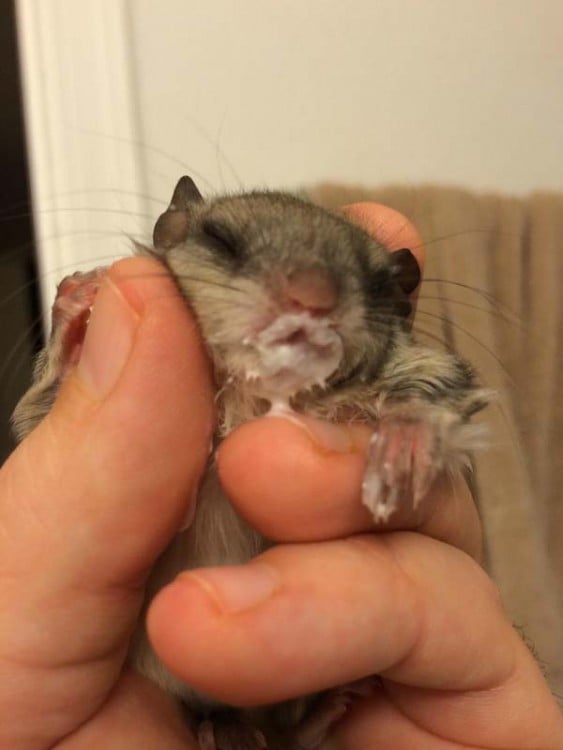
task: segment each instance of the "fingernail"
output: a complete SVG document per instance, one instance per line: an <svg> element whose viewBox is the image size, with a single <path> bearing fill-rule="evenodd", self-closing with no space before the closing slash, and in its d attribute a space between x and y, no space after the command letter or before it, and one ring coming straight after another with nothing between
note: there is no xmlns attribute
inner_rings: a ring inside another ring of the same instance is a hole
<svg viewBox="0 0 563 750"><path fill-rule="evenodd" d="M274 569L263 563L253 563L241 566L213 568L180 574L179 580L191 581L196 584L212 597L216 605L225 612L236 613L249 609L269 599L279 587L279 580Z"/></svg>
<svg viewBox="0 0 563 750"><path fill-rule="evenodd" d="M317 449L319 449L324 452L351 453L357 451L359 446L357 445L352 432L348 425L342 424L331 423L303 416L293 412L271 414L272 418L277 418L284 419L291 422L304 430Z"/></svg>
<svg viewBox="0 0 563 750"><path fill-rule="evenodd" d="M107 396L117 381L126 363L132 348L135 333L140 319L137 313L130 307L116 285L107 277L97 295L89 321L77 370L79 375L85 384L101 398Z"/></svg>

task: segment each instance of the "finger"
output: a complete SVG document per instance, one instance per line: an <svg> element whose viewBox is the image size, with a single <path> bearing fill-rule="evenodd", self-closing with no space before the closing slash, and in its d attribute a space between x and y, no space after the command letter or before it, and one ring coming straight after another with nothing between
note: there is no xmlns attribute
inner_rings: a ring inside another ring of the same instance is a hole
<svg viewBox="0 0 563 750"><path fill-rule="evenodd" d="M138 258L116 264L99 290L77 368L65 381L53 410L7 461L0 475L1 583L0 656L19 676L3 680L0 689L1 714L12 718L11 726L30 732L28 714L34 704L43 710L34 714L39 726L52 721L64 734L78 717L59 703L73 694L74 704L87 712L100 701L119 673L142 598L142 579L184 516L204 468L212 427L212 390L207 364L194 324L175 286L155 261ZM33 665L41 671L41 680L33 679ZM30 691L28 706L23 698L24 688ZM20 693L9 686L19 679ZM56 690L46 674L56 681Z"/></svg>
<svg viewBox="0 0 563 750"><path fill-rule="evenodd" d="M505 617L496 591L481 569L462 552L417 534L398 533L381 537L361 537L316 545L276 547L245 567L203 569L182 575L158 595L149 612L149 633L162 660L179 677L206 694L234 705L265 704L339 685L373 674L381 674L388 695L401 710L433 734L459 741L467 735L467 726L475 726L473 745L487 747L515 747L517 719L499 727L498 715L515 717L515 706L528 704L530 687L535 693L532 701L547 698L538 669ZM534 717L522 719L533 726Z"/></svg>
<svg viewBox="0 0 563 750"><path fill-rule="evenodd" d="M14 544L2 551L12 560L27 543L32 549L38 536L42 544L66 539L64 559L53 561L49 571L83 579L85 563L95 561L99 564L88 568L89 573L103 581L138 575L140 564L145 567L171 534L188 503L205 465L212 426L212 393L208 369L195 325L174 285L155 261L138 258L116 264L98 294L77 369L67 378L49 415L9 459L2 472L4 484L2 522ZM171 498L161 505L155 514L155 500ZM70 544L70 540L81 534L81 544ZM35 559L25 566L34 572ZM29 549L21 554L29 560Z"/></svg>
<svg viewBox="0 0 563 750"><path fill-rule="evenodd" d="M375 530L413 529L454 545L479 559L481 551L481 534L478 514L466 484L462 479L440 478L415 510L406 503L386 522L375 522L372 515L362 504L361 496L371 430L365 425L335 425L295 415L289 419L270 417L248 423L238 428L224 440L217 453L217 463L222 485L240 514L266 537L276 541L319 541Z"/></svg>
<svg viewBox="0 0 563 750"><path fill-rule="evenodd" d="M528 681L526 690L514 691L507 686L464 695L434 692L428 697L433 701L425 717L420 717L415 705L398 700L385 681L371 699L355 703L342 721L333 727L330 747L334 750L373 750L390 747L396 750L476 750L480 748L508 748L515 750L552 750L563 746L562 720L556 704L536 668L530 675L530 656L522 651L522 665L514 679Z"/></svg>
<svg viewBox="0 0 563 750"><path fill-rule="evenodd" d="M422 272L424 265L424 247L420 234L414 225L403 215L390 207L371 202L362 202L342 207L342 212L348 219L362 227L382 245L390 251L406 248L410 249L416 259Z"/></svg>
<svg viewBox="0 0 563 750"><path fill-rule="evenodd" d="M403 215L397 211L385 205L371 202L362 202L346 206L341 209L345 216L351 221L359 225L378 242L390 252L406 248L412 252L418 264L421 278L424 270L425 258L424 246L420 234L414 225ZM411 322L414 317L416 309L416 305L420 289L420 285L409 295L412 305Z"/></svg>

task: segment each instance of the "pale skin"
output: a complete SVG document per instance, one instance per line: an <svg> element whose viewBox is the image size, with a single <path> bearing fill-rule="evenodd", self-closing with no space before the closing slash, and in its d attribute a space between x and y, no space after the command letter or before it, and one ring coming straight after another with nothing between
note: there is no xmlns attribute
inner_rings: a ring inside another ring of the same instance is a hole
<svg viewBox="0 0 563 750"><path fill-rule="evenodd" d="M189 683L227 702L242 705L276 701L376 674L383 679L372 697L359 703L333 733L332 746L341 750L392 748L396 750L555 750L563 747L563 719L538 667L503 611L496 589L479 565L482 530L465 483L438 482L415 517L403 511L376 531L359 498L369 432L365 426L328 426L308 420L301 426L280 418L265 418L239 428L227 438L217 455L221 478L234 504L259 530L281 543L244 567L184 574L159 594L149 612L149 629L156 649L166 664ZM153 748L188 750L197 747L172 700L123 664L142 598L143 582L153 561L184 519L205 465L213 422L213 390L210 370L193 321L171 282L152 260L137 258L115 264L97 297L79 365L64 384L54 409L7 461L0 473L0 750L134 750ZM345 211L391 249L406 246L421 252L417 231L403 218L379 205L350 206Z"/></svg>

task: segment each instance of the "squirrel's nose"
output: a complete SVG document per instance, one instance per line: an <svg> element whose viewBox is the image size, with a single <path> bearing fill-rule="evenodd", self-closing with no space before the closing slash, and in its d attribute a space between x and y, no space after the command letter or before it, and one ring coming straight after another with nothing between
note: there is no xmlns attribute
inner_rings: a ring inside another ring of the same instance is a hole
<svg viewBox="0 0 563 750"><path fill-rule="evenodd" d="M313 314L324 315L329 313L335 308L337 301L337 291L335 283L328 274L320 269L308 269L290 274L284 291L288 303L293 309L306 310Z"/></svg>

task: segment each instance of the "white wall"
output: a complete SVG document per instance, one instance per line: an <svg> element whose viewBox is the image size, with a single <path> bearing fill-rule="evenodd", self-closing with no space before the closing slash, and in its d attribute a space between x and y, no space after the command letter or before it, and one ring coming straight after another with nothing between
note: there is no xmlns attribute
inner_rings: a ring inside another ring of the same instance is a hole
<svg viewBox="0 0 563 750"><path fill-rule="evenodd" d="M216 141L230 158L245 185L290 186L325 178L368 183L437 181L520 193L538 187L563 189L563 3L559 0L285 0L273 2L263 0L130 0L136 71L144 142L167 150L210 179L215 187L237 185L226 166L219 176L214 145ZM150 186L160 193L163 167L151 158ZM202 138L192 118L204 128L211 143ZM176 177L179 165L165 172Z"/></svg>
<svg viewBox="0 0 563 750"><path fill-rule="evenodd" d="M243 186L291 187L326 179L369 184L439 182L520 193L538 188L563 189L563 1L555 0L195 0L18 0L25 95L46 311L50 305L56 279L80 263L90 266L127 251L127 234L145 238L180 174L189 173L208 191ZM235 166L236 178L221 153Z"/></svg>

